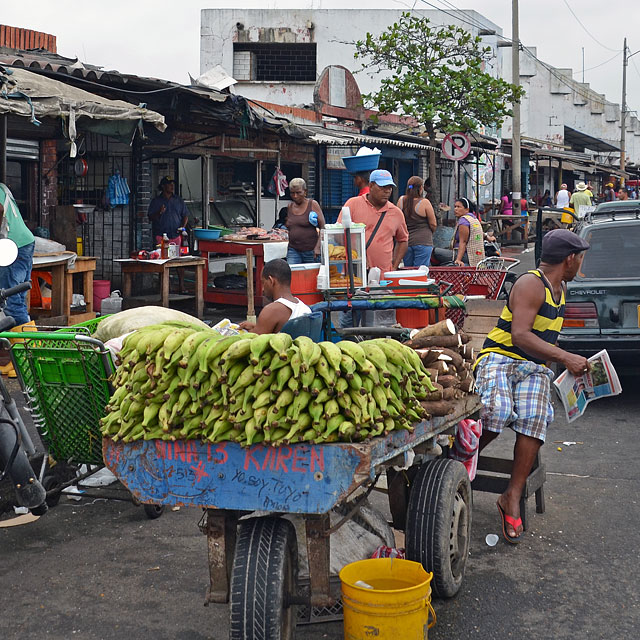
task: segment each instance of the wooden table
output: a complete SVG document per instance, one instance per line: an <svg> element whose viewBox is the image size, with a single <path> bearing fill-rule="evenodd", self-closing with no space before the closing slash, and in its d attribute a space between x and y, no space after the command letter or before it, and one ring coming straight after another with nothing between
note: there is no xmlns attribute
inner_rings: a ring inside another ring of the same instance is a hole
<svg viewBox="0 0 640 640"><path fill-rule="evenodd" d="M38 256L35 260L31 271L50 271L52 280L51 289L51 305L50 309L33 308L30 305L30 297L27 296L29 312L33 317L46 316L51 316L60 317L64 315L65 303L65 274L69 258L69 256L59 255L57 256Z"/></svg>
<svg viewBox="0 0 640 640"><path fill-rule="evenodd" d="M512 232L515 228L520 228L523 230L522 237L522 243L526 249L528 245L528 238L529 216L501 215L492 215L490 221L491 222L495 221L497 224L496 234L502 236L505 231L505 227L504 222L508 221L513 222ZM500 239L501 245L503 241Z"/></svg>
<svg viewBox="0 0 640 640"><path fill-rule="evenodd" d="M68 324L71 325L90 320L96 317L93 307L93 274L96 268L96 258L85 256L78 256L73 266L65 270L64 305L64 309L65 313L68 317ZM81 313L71 313L71 308L73 292L73 276L76 274L82 274L83 294L85 301L86 311Z"/></svg>
<svg viewBox="0 0 640 640"><path fill-rule="evenodd" d="M264 265L264 252L265 242L238 242L219 240L203 240L199 239L197 244L201 254L207 258L207 274L208 272L208 253L228 254L242 256L244 261L247 249L252 249L255 258L254 303L255 307L261 308L267 303L267 299L263 296L262 282L261 278ZM203 295L206 302L221 304L229 304L247 307L247 289L222 289L211 291L207 290L207 278L203 285Z"/></svg>
<svg viewBox="0 0 640 640"><path fill-rule="evenodd" d="M168 308L170 297L169 293L170 269L194 268L196 276L195 291L196 315L201 319L204 310L203 289L203 281L207 282L203 277L203 269L207 263L206 259L190 256L171 259L161 263L145 260L139 260L129 259L116 261L121 265L123 276L123 294L125 298L131 296L133 274L159 274L161 283L161 305Z"/></svg>

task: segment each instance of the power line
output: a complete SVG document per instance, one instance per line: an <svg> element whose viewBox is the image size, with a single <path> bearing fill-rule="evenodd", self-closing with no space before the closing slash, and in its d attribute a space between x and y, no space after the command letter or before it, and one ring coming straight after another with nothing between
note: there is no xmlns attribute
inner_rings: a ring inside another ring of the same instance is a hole
<svg viewBox="0 0 640 640"><path fill-rule="evenodd" d="M598 40L595 37L586 27L581 21L569 4L567 0L563 0L565 5L566 5L570 12L583 29L597 44L606 49L610 51L619 51L619 50L611 48L603 44Z"/></svg>
<svg viewBox="0 0 640 640"><path fill-rule="evenodd" d="M599 64L588 68L579 70L573 73L575 74L572 75L576 75L580 73L593 70L603 66L614 60L616 58L620 56L622 52L618 51L614 56Z"/></svg>
<svg viewBox="0 0 640 640"><path fill-rule="evenodd" d="M567 77L557 72L555 68L541 60L527 48L522 45L522 50L546 69L557 79L559 80L574 92L587 100L593 100L594 96L581 91L579 87L575 87L568 81ZM455 19L480 29L485 29L487 26L462 16L453 14L449 11L437 6L426 0L419 0L423 3ZM509 42L514 46L514 40L506 36L501 35L500 38L505 41ZM622 51L615 51L619 55ZM448 2L449 5L454 6L452 3ZM456 9L458 12L463 10ZM443 2L446 0L437 0Z"/></svg>

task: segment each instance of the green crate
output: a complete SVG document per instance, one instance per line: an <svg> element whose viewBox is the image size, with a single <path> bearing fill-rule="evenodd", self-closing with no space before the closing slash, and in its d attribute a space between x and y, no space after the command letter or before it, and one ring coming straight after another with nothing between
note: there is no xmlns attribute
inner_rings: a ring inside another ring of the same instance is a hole
<svg viewBox="0 0 640 640"><path fill-rule="evenodd" d="M34 421L49 452L55 459L76 464L88 464L103 465L101 438L99 421L105 414L105 408L112 392L108 379L113 369L110 353L99 341L63 332L39 333L11 346L12 359L23 390L28 400Z"/></svg>

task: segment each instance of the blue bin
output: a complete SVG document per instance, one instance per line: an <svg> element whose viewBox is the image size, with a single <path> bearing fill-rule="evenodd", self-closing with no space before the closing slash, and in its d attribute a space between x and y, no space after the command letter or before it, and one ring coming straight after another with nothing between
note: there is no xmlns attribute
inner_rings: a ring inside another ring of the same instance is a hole
<svg viewBox="0 0 640 640"><path fill-rule="evenodd" d="M375 153L366 155L342 157L342 160L348 172L354 174L360 172L377 170L381 154L382 153Z"/></svg>
<svg viewBox="0 0 640 640"><path fill-rule="evenodd" d="M214 240L219 238L221 234L221 229L210 229L196 228L192 231L194 232L194 236L198 239L210 240Z"/></svg>

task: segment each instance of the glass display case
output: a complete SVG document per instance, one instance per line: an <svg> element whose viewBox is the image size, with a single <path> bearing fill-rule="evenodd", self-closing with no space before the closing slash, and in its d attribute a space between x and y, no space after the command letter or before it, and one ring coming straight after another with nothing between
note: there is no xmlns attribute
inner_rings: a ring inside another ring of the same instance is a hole
<svg viewBox="0 0 640 640"><path fill-rule="evenodd" d="M328 224L321 232L321 252L323 268L322 270L327 276L326 284L328 289L347 289L350 285L347 266L347 232L351 235L351 250L354 279L354 287L367 286L365 224L353 224L347 229L341 224Z"/></svg>

